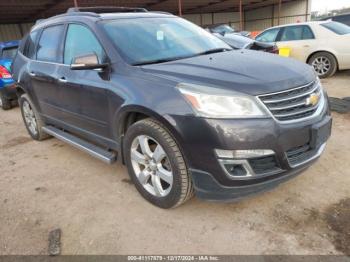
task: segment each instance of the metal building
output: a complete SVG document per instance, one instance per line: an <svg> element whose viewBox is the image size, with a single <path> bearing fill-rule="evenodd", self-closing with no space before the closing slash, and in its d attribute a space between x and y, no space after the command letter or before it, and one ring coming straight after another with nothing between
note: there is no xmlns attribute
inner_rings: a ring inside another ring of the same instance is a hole
<svg viewBox="0 0 350 262"><path fill-rule="evenodd" d="M144 7L150 10L165 11L179 15L199 25L205 25L223 23L228 23L243 30L252 31L259 31L275 25L298 22L302 22L310 19L311 7L311 0L2 0L0 3L0 41L20 39L30 28L36 20L52 16L64 12L70 7L75 5L82 6L105 6L112 5L119 6Z"/></svg>

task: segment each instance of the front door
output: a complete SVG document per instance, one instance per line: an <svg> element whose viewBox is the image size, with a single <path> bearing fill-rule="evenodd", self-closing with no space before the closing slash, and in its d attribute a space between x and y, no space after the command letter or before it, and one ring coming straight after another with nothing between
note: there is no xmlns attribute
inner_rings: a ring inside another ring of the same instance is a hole
<svg viewBox="0 0 350 262"><path fill-rule="evenodd" d="M107 92L110 84L107 72L90 69L88 70L71 70L70 66L74 58L78 56L96 53L100 63L104 63L108 60L102 46L92 31L87 26L79 24L69 24L67 31L63 59L63 63L58 72L58 80L60 89L63 90L63 97L61 100L61 106L64 110L64 119L66 123L79 129L87 134L91 134L106 138L110 138L109 129L107 125L109 117L109 108Z"/></svg>

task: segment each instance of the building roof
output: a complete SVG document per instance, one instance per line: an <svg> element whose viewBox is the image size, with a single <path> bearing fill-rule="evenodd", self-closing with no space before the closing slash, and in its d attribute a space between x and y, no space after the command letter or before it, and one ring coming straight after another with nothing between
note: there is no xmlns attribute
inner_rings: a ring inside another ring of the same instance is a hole
<svg viewBox="0 0 350 262"><path fill-rule="evenodd" d="M61 13L65 13L67 9L74 6L74 0L7 0L5 1L0 1L0 24L35 22L37 20L53 16ZM178 0L93 0L76 0L81 7L94 6L112 6L139 7L154 11L166 11L174 14L178 14ZM201 13L226 12L239 11L239 0L182 0L182 14ZM249 10L276 4L280 1L278 0L242 0L243 8L245 10ZM282 0L284 3L298 0Z"/></svg>

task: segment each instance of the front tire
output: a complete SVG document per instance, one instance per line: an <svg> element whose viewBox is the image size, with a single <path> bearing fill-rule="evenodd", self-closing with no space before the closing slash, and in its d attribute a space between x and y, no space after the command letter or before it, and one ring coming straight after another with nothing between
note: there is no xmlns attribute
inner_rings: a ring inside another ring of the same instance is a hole
<svg viewBox="0 0 350 262"><path fill-rule="evenodd" d="M335 57L331 54L327 52L318 52L311 57L308 62L314 69L317 74L320 78L325 78L333 76L337 70L337 61Z"/></svg>
<svg viewBox="0 0 350 262"><path fill-rule="evenodd" d="M167 209L176 207L187 201L193 194L193 187L182 152L170 134L158 121L151 119L147 119L134 123L127 131L124 141L124 155L129 174L137 189L142 196L147 200L158 207Z"/></svg>
<svg viewBox="0 0 350 262"><path fill-rule="evenodd" d="M12 108L11 102L12 101L6 98L5 97L1 91L0 94L0 107L4 110L8 110Z"/></svg>
<svg viewBox="0 0 350 262"><path fill-rule="evenodd" d="M42 131L42 128L44 125L43 121L42 121L38 112L30 98L27 94L22 94L19 100L19 105L21 109L22 117L27 130L31 137L35 140L41 141L42 140L49 138L50 136Z"/></svg>

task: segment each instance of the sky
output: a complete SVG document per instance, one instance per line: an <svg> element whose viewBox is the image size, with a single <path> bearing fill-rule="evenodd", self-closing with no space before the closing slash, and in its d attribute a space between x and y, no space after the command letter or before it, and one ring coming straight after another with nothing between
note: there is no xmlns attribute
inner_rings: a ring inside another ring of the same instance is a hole
<svg viewBox="0 0 350 262"><path fill-rule="evenodd" d="M344 7L350 7L350 0L312 0L312 11L316 11L323 12L327 11Z"/></svg>

